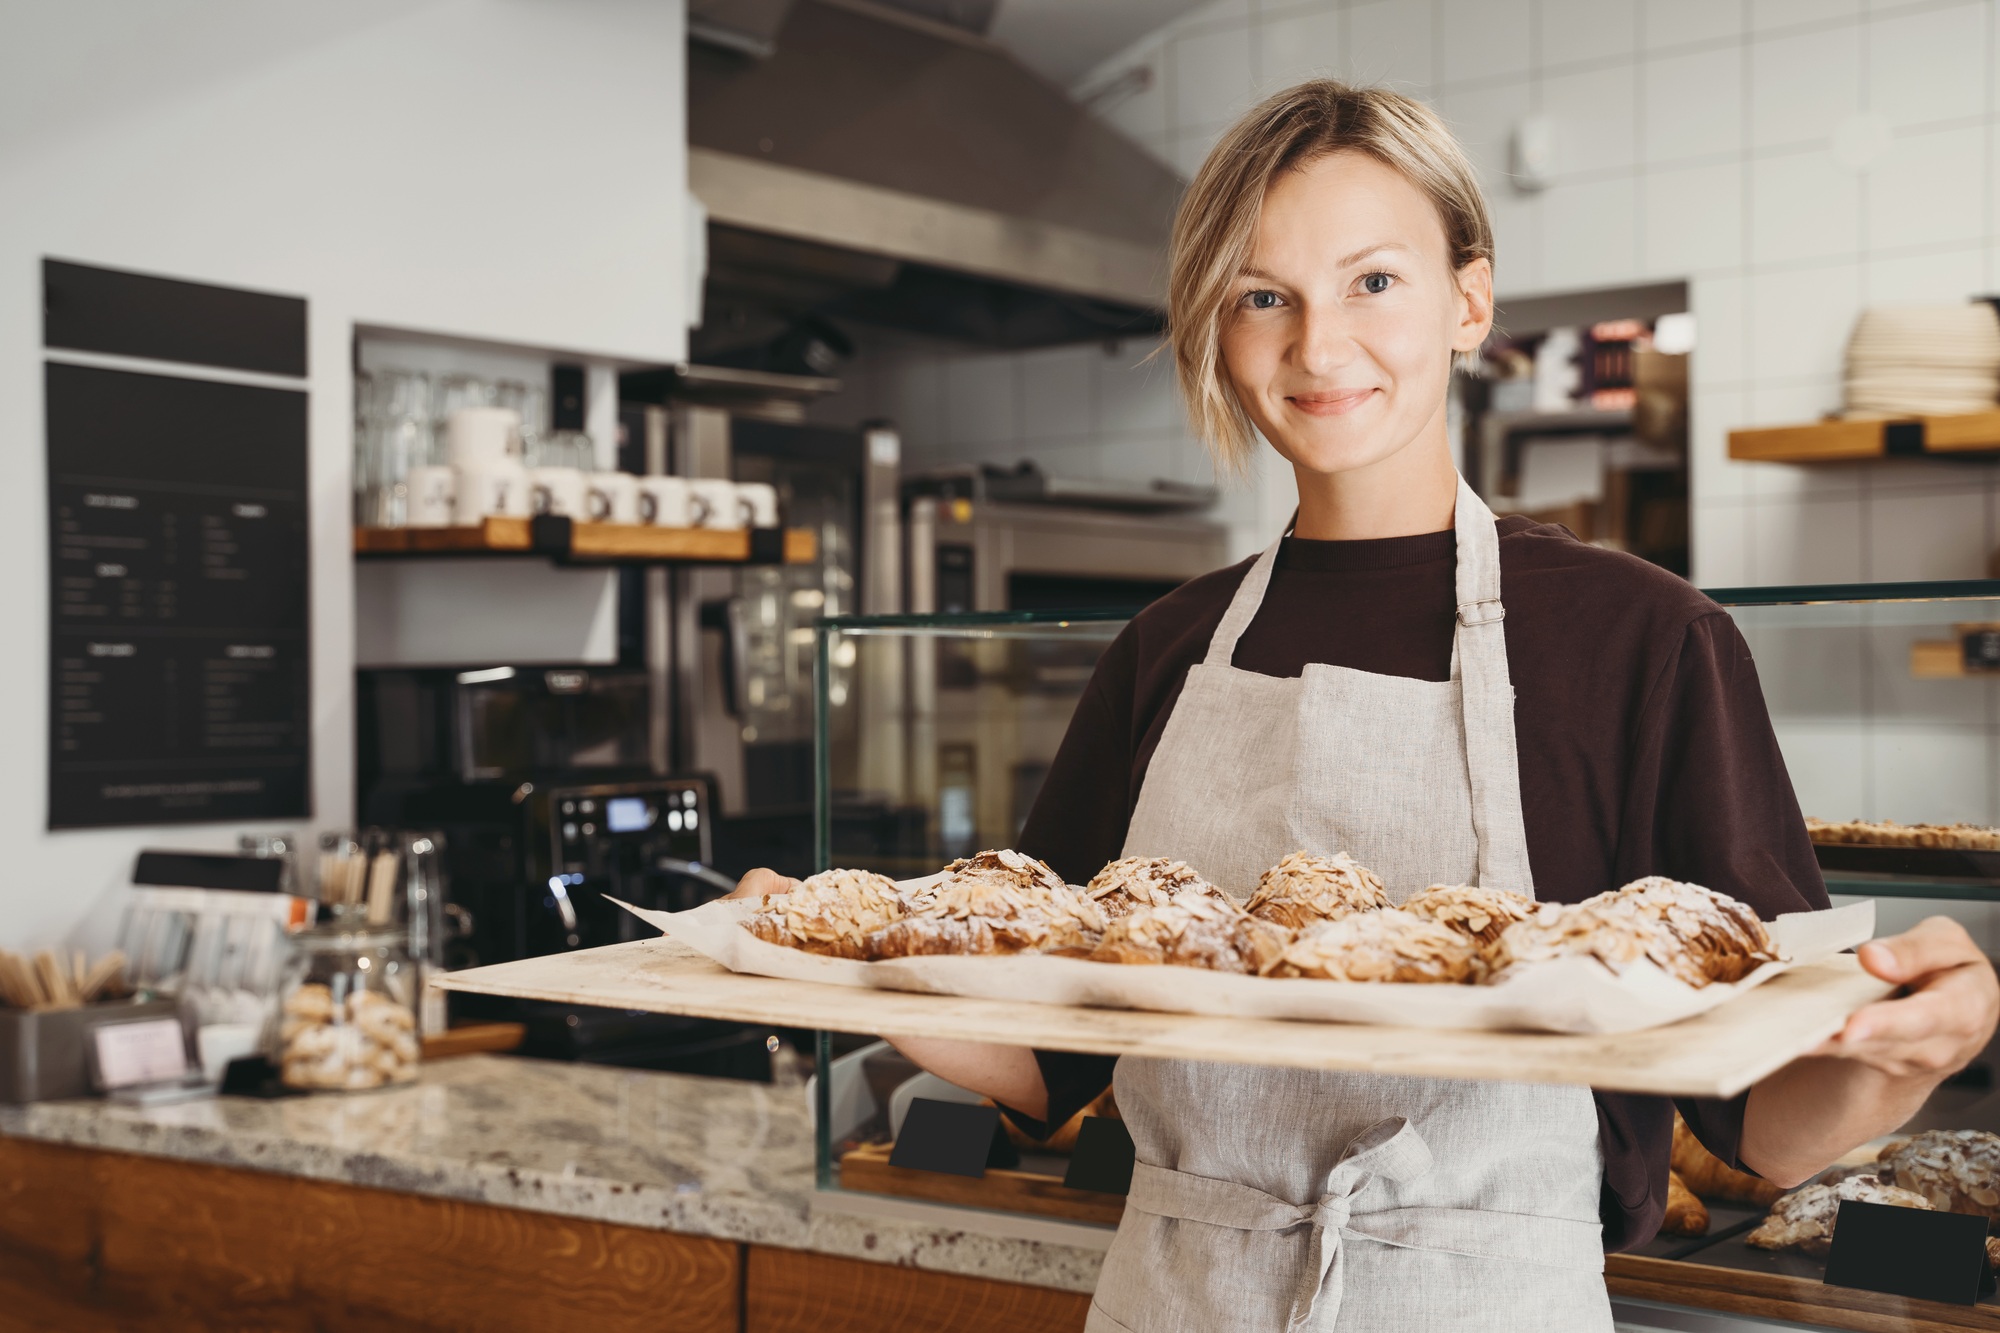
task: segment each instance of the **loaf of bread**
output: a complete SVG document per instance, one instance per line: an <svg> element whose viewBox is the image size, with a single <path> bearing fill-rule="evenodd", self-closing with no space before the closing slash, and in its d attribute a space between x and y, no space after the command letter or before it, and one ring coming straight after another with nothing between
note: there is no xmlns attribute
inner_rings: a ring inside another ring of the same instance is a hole
<svg viewBox="0 0 2000 1333"><path fill-rule="evenodd" d="M1532 899L1508 890L1467 885L1434 885L1414 895L1402 905L1402 909L1465 933L1482 947L1492 945L1508 926L1533 914L1536 905Z"/></svg>
<svg viewBox="0 0 2000 1333"><path fill-rule="evenodd" d="M1881 1179L1924 1196L1936 1210L2000 1218L2000 1134L1977 1130L1934 1130L1891 1141L1882 1148L1876 1168Z"/></svg>
<svg viewBox="0 0 2000 1333"><path fill-rule="evenodd" d="M870 935L864 945L869 957L879 959L931 954L1010 954L1028 952L1084 953L1097 946L1106 923L1096 906L1056 878L1039 861L1019 857L1047 874L1005 865L999 873L954 874L912 900L910 913ZM981 856L1016 857L1014 853L988 853Z"/></svg>
<svg viewBox="0 0 2000 1333"><path fill-rule="evenodd" d="M1325 857L1301 851L1286 856L1263 876L1245 906L1248 912L1294 930L1355 913L1385 908L1391 905L1380 878L1344 852Z"/></svg>
<svg viewBox="0 0 2000 1333"><path fill-rule="evenodd" d="M833 869L811 876L790 893L766 898L763 909L746 920L745 927L761 940L809 952L854 959L867 958L867 940L874 932L908 914L908 905L892 880L879 874L857 870Z"/></svg>
<svg viewBox="0 0 2000 1333"><path fill-rule="evenodd" d="M1646 959L1670 975L1693 987L1738 980L1757 966L1780 956L1756 914L1737 900L1700 886L1653 876L1574 904L1542 904L1533 915L1506 928L1485 954L1485 980L1502 982L1518 967L1564 956L1592 957L1616 974Z"/></svg>
<svg viewBox="0 0 2000 1333"><path fill-rule="evenodd" d="M1110 922L1139 906L1164 907L1186 894L1229 902L1225 895L1184 862L1165 858L1127 857L1109 862L1091 880L1084 890L1085 896L1095 903Z"/></svg>
<svg viewBox="0 0 2000 1333"><path fill-rule="evenodd" d="M1821 1259L1829 1253L1841 1200L1850 1200L1929 1210L1933 1206L1919 1194L1887 1184L1871 1174L1845 1178L1836 1184L1809 1184L1779 1198L1766 1218L1745 1237L1749 1245L1772 1250L1796 1250Z"/></svg>
<svg viewBox="0 0 2000 1333"><path fill-rule="evenodd" d="M1194 894L1159 906L1138 906L1108 924L1102 939L1090 956L1095 961L1125 964L1175 964L1241 974L1264 974L1276 967L1292 933L1271 922L1250 915L1225 899Z"/></svg>
<svg viewBox="0 0 2000 1333"><path fill-rule="evenodd" d="M1477 965L1477 950L1469 936L1430 920L1393 907L1322 922L1305 929L1285 950L1272 975L1320 978L1341 981L1412 983L1454 983L1469 980Z"/></svg>

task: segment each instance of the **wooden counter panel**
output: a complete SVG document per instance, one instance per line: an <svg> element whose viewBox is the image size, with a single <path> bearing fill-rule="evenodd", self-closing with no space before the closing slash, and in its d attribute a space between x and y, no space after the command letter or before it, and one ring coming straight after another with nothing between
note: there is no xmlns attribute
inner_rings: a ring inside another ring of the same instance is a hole
<svg viewBox="0 0 2000 1333"><path fill-rule="evenodd" d="M0 1138L0 1329L122 1330L152 1327L303 1330L549 1330L732 1333L739 1328L738 1293L741 1247L731 1242L258 1172Z"/></svg>
<svg viewBox="0 0 2000 1333"><path fill-rule="evenodd" d="M2000 1331L2000 1312L1989 1306L1956 1306L1829 1285L1805 1277L1751 1272L1721 1266L1632 1255L1607 1256L1607 1286L1614 1297L1645 1300L1728 1313L1865 1333L1956 1333L1960 1330Z"/></svg>
<svg viewBox="0 0 2000 1333"><path fill-rule="evenodd" d="M749 1251L745 1296L744 1333L931 1333L948 1328L955 1333L1056 1333L1083 1328L1090 1301L1085 1295L990 1280L753 1245Z"/></svg>

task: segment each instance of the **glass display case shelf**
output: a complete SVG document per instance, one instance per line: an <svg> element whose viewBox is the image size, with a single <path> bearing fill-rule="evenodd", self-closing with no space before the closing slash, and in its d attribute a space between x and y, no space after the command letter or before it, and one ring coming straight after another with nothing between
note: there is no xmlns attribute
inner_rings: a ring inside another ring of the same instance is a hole
<svg viewBox="0 0 2000 1333"><path fill-rule="evenodd" d="M984 847L1012 847L1101 655L1130 617L1124 610L829 618L815 629L818 862L913 878ZM1964 652L1963 631L2000 621L2000 580L1711 589L1743 635L1801 810L1828 822L1866 821L1908 839L1888 823L2000 827L2000 672L1985 678L1975 665L1950 680L1913 669L1917 644ZM1107 1223L1120 1212L1115 1196L1072 1190L1064 1183L1077 1159L1061 1142L997 1144L984 1177L920 1178L890 1161L898 1116L927 1076L887 1058L866 1034L821 1034L815 1092L819 1187L1086 1224ZM1607 1271L1615 1293L1726 1311L1756 1308L1822 1327L1922 1329L1982 1325L1996 1307L1978 1306L1969 1325L1940 1322L1933 1313L1894 1322L1854 1293L1825 1296L1819 1259L1753 1249L1743 1239L1761 1211L1717 1205L1706 1238L1662 1238L1636 1254L1615 1257ZM1984 942L2000 938L2000 850L1828 843L1815 848L1831 893L1881 900L1885 930L1934 912L1956 916ZM1940 1089L1909 1128L2000 1129L1992 1055Z"/></svg>

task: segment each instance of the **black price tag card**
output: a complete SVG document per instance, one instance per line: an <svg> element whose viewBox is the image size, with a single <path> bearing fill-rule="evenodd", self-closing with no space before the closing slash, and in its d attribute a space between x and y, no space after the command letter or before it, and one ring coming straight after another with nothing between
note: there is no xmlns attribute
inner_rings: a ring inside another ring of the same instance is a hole
<svg viewBox="0 0 2000 1333"><path fill-rule="evenodd" d="M1984 1273L1987 1218L1848 1200L1841 1202L1824 1280L1827 1284L1962 1305L1975 1305Z"/></svg>
<svg viewBox="0 0 2000 1333"><path fill-rule="evenodd" d="M891 1166L976 1178L983 1177L999 1126L1000 1111L993 1106L914 1098L890 1154Z"/></svg>
<svg viewBox="0 0 2000 1333"><path fill-rule="evenodd" d="M1063 1182L1069 1188L1121 1195L1129 1194L1135 1159L1134 1143L1121 1119L1091 1116L1080 1121L1078 1138Z"/></svg>

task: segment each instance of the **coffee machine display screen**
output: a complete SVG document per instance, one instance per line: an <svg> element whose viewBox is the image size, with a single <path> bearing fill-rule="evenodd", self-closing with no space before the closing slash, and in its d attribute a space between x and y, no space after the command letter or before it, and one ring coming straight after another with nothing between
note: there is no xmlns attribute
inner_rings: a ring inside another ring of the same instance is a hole
<svg viewBox="0 0 2000 1333"><path fill-rule="evenodd" d="M655 820L657 813L645 798L636 796L610 798L604 802L605 824L610 833L625 833L642 832L651 827Z"/></svg>

